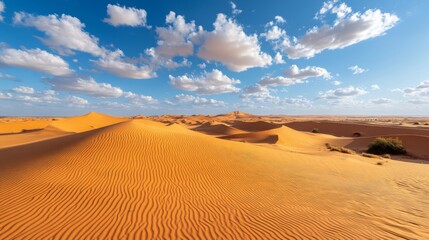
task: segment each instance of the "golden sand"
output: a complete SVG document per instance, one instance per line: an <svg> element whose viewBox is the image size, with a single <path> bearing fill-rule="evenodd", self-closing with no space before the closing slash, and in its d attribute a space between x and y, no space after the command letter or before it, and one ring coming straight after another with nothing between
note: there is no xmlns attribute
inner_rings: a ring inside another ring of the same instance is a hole
<svg viewBox="0 0 429 240"><path fill-rule="evenodd" d="M149 120L117 118L95 113L61 120L46 125L46 129L39 131L40 135L57 132L36 141L16 142L11 146L0 148L0 239L311 239L429 239L429 165L393 160L377 165L380 160L328 151L322 146L326 141L352 144L354 139L299 132L288 127L258 122L251 123L231 122L208 124L204 126L210 133L210 125L223 137L231 132L230 139L248 142L231 141L188 129L196 126L160 123ZM200 121L204 124L205 117L194 117L193 122ZM244 118L244 115L234 114L231 119ZM2 135L12 139L15 135Z"/></svg>

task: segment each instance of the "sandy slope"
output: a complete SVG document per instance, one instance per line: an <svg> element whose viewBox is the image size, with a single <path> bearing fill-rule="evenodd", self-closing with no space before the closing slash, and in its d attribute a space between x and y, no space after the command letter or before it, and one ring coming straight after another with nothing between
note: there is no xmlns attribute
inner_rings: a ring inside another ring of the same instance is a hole
<svg viewBox="0 0 429 240"><path fill-rule="evenodd" d="M266 121L254 121L250 122L242 121L235 121L232 125L232 127L245 131L254 132L259 131L263 131L272 129L280 127L281 125L270 123Z"/></svg>
<svg viewBox="0 0 429 240"><path fill-rule="evenodd" d="M429 175L429 166L395 161L377 167L373 159L323 151L316 153L298 153L261 147L251 144L223 140L192 131L176 124L168 126L146 120L133 120L106 127L10 148L0 149L0 239L122 239L300 239L317 238L332 239L393 238L429 239ZM74 125L81 122L70 120L69 124ZM300 135L299 141L308 136Z"/></svg>
<svg viewBox="0 0 429 240"><path fill-rule="evenodd" d="M68 118L64 118L57 121L52 121L51 126L55 127L63 131L70 132L82 132L95 129L106 126L126 121L126 119L106 115L99 113L91 112L86 115Z"/></svg>
<svg viewBox="0 0 429 240"><path fill-rule="evenodd" d="M246 132L227 125L223 123L219 122L207 122L197 127L193 128L193 130L207 134L212 135L231 135L235 134L246 133Z"/></svg>
<svg viewBox="0 0 429 240"><path fill-rule="evenodd" d="M46 127L50 124L52 120L47 118L43 119L33 118L29 118L25 119L13 119L9 121L5 122L0 122L0 135L7 134L24 132L30 130L40 130Z"/></svg>
<svg viewBox="0 0 429 240"><path fill-rule="evenodd" d="M408 128L404 127L382 126L369 125L365 124L347 123L305 121L303 122L295 122L287 123L286 125L298 130L305 131L310 131L314 128L318 128L319 132L330 134L337 136L341 136L352 137L354 133L360 133L361 137L345 139L339 144L359 151L366 151L369 143L377 137L388 137L399 138L402 142L408 153L413 156L424 159L429 159L429 130L427 129Z"/></svg>
<svg viewBox="0 0 429 240"><path fill-rule="evenodd" d="M341 137L353 137L353 133L360 133L361 136L376 136L398 134L420 135L424 135L429 136L429 130L427 129L406 128L402 127L386 126L368 125L370 124L350 123L330 122L326 121L303 121L301 122L294 122L286 123L285 125L294 129L301 131L307 131L309 132L316 128L322 133L328 134Z"/></svg>
<svg viewBox="0 0 429 240"><path fill-rule="evenodd" d="M0 135L0 148L8 147L37 141L49 139L70 134L70 133L63 131L51 126L48 126L43 129L31 131L22 133L10 134L4 134Z"/></svg>
<svg viewBox="0 0 429 240"><path fill-rule="evenodd" d="M281 126L273 129L263 131L246 133L235 134L222 137L222 139L235 140L253 143L260 143L277 144L290 147L297 148L303 148L303 147L308 149L324 147L325 149L325 143L332 142L332 137L327 136L301 132L297 131L285 126Z"/></svg>
<svg viewBox="0 0 429 240"><path fill-rule="evenodd" d="M51 119L33 119L22 121L14 121L0 124L0 130L3 128L6 133L0 134L0 148L29 143L67 135L68 135L74 132L80 132L87 131L107 126L121 122L126 121L127 119L115 117L93 112L92 112L85 115L67 118L62 118L53 120Z"/></svg>

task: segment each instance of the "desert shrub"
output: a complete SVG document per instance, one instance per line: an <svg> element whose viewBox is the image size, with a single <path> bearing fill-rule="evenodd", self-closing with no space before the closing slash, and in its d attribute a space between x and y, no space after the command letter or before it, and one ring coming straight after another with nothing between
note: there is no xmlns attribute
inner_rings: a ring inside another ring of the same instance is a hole
<svg viewBox="0 0 429 240"><path fill-rule="evenodd" d="M369 158L375 158L380 159L381 157L380 156L368 153L365 153L365 152L361 154L361 156Z"/></svg>
<svg viewBox="0 0 429 240"><path fill-rule="evenodd" d="M353 135L353 137L360 137L363 135L359 132L354 132Z"/></svg>
<svg viewBox="0 0 429 240"><path fill-rule="evenodd" d="M376 165L383 165L385 163L381 162L377 162Z"/></svg>
<svg viewBox="0 0 429 240"><path fill-rule="evenodd" d="M390 154L385 154L381 155L383 158L391 159L391 158Z"/></svg>
<svg viewBox="0 0 429 240"><path fill-rule="evenodd" d="M414 122L413 125L419 125L421 123L417 122Z"/></svg>
<svg viewBox="0 0 429 240"><path fill-rule="evenodd" d="M377 138L368 145L368 149L367 152L370 153L379 155L386 154L404 154L407 152L406 151L402 144L402 141L397 138L384 138L380 137L378 138Z"/></svg>
<svg viewBox="0 0 429 240"><path fill-rule="evenodd" d="M313 128L312 133L319 133L319 130L317 128Z"/></svg>
<svg viewBox="0 0 429 240"><path fill-rule="evenodd" d="M328 143L325 144L328 150L329 149L331 151L335 151L348 154L356 154L356 152L350 149L339 146L333 146Z"/></svg>

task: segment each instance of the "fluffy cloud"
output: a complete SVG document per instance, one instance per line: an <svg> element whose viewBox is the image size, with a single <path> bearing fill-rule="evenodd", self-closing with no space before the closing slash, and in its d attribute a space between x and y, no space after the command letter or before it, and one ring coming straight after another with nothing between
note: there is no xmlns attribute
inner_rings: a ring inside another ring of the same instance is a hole
<svg viewBox="0 0 429 240"><path fill-rule="evenodd" d="M429 80L424 80L426 81L422 81L417 87L412 87L402 90L405 96L416 96L425 97L429 97Z"/></svg>
<svg viewBox="0 0 429 240"><path fill-rule="evenodd" d="M3 18L2 14L5 10L5 6L3 2L4 1L0 1L0 21L1 23L4 19L4 16Z"/></svg>
<svg viewBox="0 0 429 240"><path fill-rule="evenodd" d="M89 104L88 100L85 99L80 97L74 96L69 96L65 99L66 101L69 105L70 106L84 106Z"/></svg>
<svg viewBox="0 0 429 240"><path fill-rule="evenodd" d="M56 104L61 102L61 99L60 99L55 96L55 92L51 90L47 90L42 92L38 92L31 88L27 87L18 87L20 88L15 88L11 90L16 93L15 95L9 92L10 93L4 93L6 94L0 92L0 99L5 100L15 101L22 102L26 104L41 103L45 104L46 103L52 104L54 103Z"/></svg>
<svg viewBox="0 0 429 240"><path fill-rule="evenodd" d="M367 94L367 93L368 92L361 88L351 86L344 88L340 88L332 90L327 90L329 91L319 93L319 99L338 99L351 98Z"/></svg>
<svg viewBox="0 0 429 240"><path fill-rule="evenodd" d="M98 60L93 62L100 68L117 76L126 78L137 79L147 79L157 77L157 74L153 71L151 67L146 65L137 66L129 62L127 62L123 59L124 55L122 51L118 49L118 50L111 52L106 53L106 55L102 57Z"/></svg>
<svg viewBox="0 0 429 240"><path fill-rule="evenodd" d="M277 52L274 58L274 63L277 64L284 64L285 62L283 59L282 55L278 52Z"/></svg>
<svg viewBox="0 0 429 240"><path fill-rule="evenodd" d="M260 84L256 84L247 87L242 90L241 98L246 102L270 103L280 107L285 105L304 106L311 106L311 101L301 96L294 98L285 98L281 99L281 98L276 96L272 96L268 87L259 85Z"/></svg>
<svg viewBox="0 0 429 240"><path fill-rule="evenodd" d="M303 83L305 79L317 77L322 77L326 79L330 79L331 77L330 73L326 69L319 67L311 66L305 67L307 68L299 69L297 65L292 65L289 69L285 71L284 76L280 76L274 77L270 76L266 76L261 79L260 84L263 86L288 86L300 83Z"/></svg>
<svg viewBox="0 0 429 240"><path fill-rule="evenodd" d="M147 17L147 12L143 9L139 9L131 7L124 7L126 6L121 7L118 3L118 5L107 4L107 10L108 18L104 19L103 21L115 27L120 26L128 26L135 27L142 26L147 27L146 19Z"/></svg>
<svg viewBox="0 0 429 240"><path fill-rule="evenodd" d="M52 85L54 90L82 93L95 97L100 98L117 98L123 96L123 90L117 87L113 87L110 83L100 83L96 82L93 78L89 77L86 78L77 76L71 77L64 77L44 78L44 81Z"/></svg>
<svg viewBox="0 0 429 240"><path fill-rule="evenodd" d="M200 94L217 94L224 93L237 92L241 89L235 87L234 85L240 83L240 81L229 77L225 75L220 71L215 69L211 72L206 72L200 76L192 76L186 75L174 77L174 76L169 75L171 85L178 89L188 91L194 91Z"/></svg>
<svg viewBox="0 0 429 240"><path fill-rule="evenodd" d="M358 66L359 65L355 65L350 67L347 69L351 70L354 75L361 74L368 71L368 69L364 69Z"/></svg>
<svg viewBox="0 0 429 240"><path fill-rule="evenodd" d="M35 90L33 88L24 86L20 86L20 87L13 88L12 91L16 93L25 94L34 94L35 92Z"/></svg>
<svg viewBox="0 0 429 240"><path fill-rule="evenodd" d="M242 90L241 98L246 101L250 100L254 100L258 102L279 102L279 98L271 95L269 90L268 87L259 85L260 84L256 84L247 87Z"/></svg>
<svg viewBox="0 0 429 240"><path fill-rule="evenodd" d="M139 106L149 104L155 104L159 101L151 96L149 96L137 94L130 92L126 92L124 95L125 98L131 103Z"/></svg>
<svg viewBox="0 0 429 240"><path fill-rule="evenodd" d="M207 32L200 29L198 37L194 38L196 42L203 42L198 52L198 56L206 60L213 61L217 61L222 63L232 71L240 72L255 67L263 67L271 64L272 60L271 56L261 51L257 36L256 34L247 36L242 27L233 20L228 18L223 14L218 14L215 22L214 23L214 30L211 32Z"/></svg>
<svg viewBox="0 0 429 240"><path fill-rule="evenodd" d="M73 72L69 67L68 63L64 61L61 57L54 55L38 48L34 49L22 49L24 50L9 48L2 48L0 51L0 64L3 64L7 66L18 67L25 68L37 71L48 73L57 76L71 75Z"/></svg>
<svg viewBox="0 0 429 240"><path fill-rule="evenodd" d="M275 16L275 19L276 23L281 24L287 23L286 22L286 20L281 16L277 16L279 15Z"/></svg>
<svg viewBox="0 0 429 240"><path fill-rule="evenodd" d="M359 42L385 34L385 32L395 26L399 19L396 15L389 13L383 13L378 9L369 9L362 13L358 12L352 13L350 8L343 3L335 7L336 1L329 2L325 2L318 14L324 14L330 11L338 16L332 25L324 25L320 27L315 27L307 31L305 35L298 39L294 38L292 42L287 36L284 40L281 49L292 59L296 59L305 57L310 58L320 53L325 50L341 49Z"/></svg>
<svg viewBox="0 0 429 240"><path fill-rule="evenodd" d="M321 15L325 14L330 10L333 8L335 3L339 1L337 0L332 0L334 1L330 1L324 2L322 7L319 11L318 14L322 14Z"/></svg>
<svg viewBox="0 0 429 240"><path fill-rule="evenodd" d="M285 37L286 35L286 34L285 30L284 30L279 27L275 25L274 25L264 33L261 34L261 36L265 38L267 42L268 41L278 40L281 38Z"/></svg>
<svg viewBox="0 0 429 240"><path fill-rule="evenodd" d="M157 27L156 32L158 35L158 46L155 50L157 55L163 56L167 58L171 58L175 56L187 56L193 54L193 45L189 38L195 30L195 25L194 21L187 23L183 15L176 15L176 12L171 11L166 17L166 24L170 25L167 27Z"/></svg>
<svg viewBox="0 0 429 240"><path fill-rule="evenodd" d="M219 107L223 107L227 104L223 101L213 99L209 99L201 97L191 95L181 94L177 94L172 101L166 101L166 103L170 105L185 104L190 104L194 106L204 106Z"/></svg>
<svg viewBox="0 0 429 240"><path fill-rule="evenodd" d="M95 56L101 56L105 51L104 49L99 47L97 38L84 31L85 25L78 18L63 14L60 16L56 15L40 16L36 16L23 12L15 12L13 20L14 24L31 27L34 27L45 34L47 38L40 38L43 43L44 43L61 54L66 55L73 54L73 51L87 52Z"/></svg>

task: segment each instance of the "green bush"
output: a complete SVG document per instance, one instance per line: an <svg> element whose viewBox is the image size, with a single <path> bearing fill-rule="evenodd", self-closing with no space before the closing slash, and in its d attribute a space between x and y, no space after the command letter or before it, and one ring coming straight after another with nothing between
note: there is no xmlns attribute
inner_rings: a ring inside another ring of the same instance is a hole
<svg viewBox="0 0 429 240"><path fill-rule="evenodd" d="M368 149L367 152L370 153L379 155L386 154L404 154L407 152L406 151L402 144L402 141L397 138L384 138L380 137L378 138L377 138L368 145Z"/></svg>
<svg viewBox="0 0 429 240"><path fill-rule="evenodd" d="M328 143L325 144L328 150L329 149L331 151L335 151L348 154L356 154L356 152L350 149L338 146L333 146Z"/></svg>

